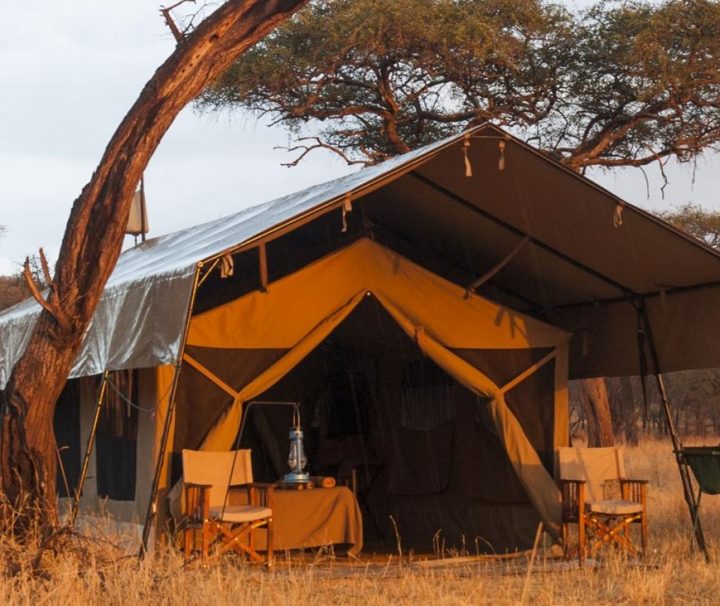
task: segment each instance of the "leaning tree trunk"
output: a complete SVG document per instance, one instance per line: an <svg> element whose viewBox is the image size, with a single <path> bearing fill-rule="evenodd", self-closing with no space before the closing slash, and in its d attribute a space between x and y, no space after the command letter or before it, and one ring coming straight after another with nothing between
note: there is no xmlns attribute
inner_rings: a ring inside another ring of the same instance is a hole
<svg viewBox="0 0 720 606"><path fill-rule="evenodd" d="M587 421L587 445L592 447L603 446L612 446L614 442L612 420L608 395L605 380L601 378L581 379L581 401Z"/></svg>
<svg viewBox="0 0 720 606"><path fill-rule="evenodd" d="M43 309L24 354L15 366L4 393L2 431L0 446L0 483L4 504L0 513L22 510L22 515L3 516L6 530L24 532L32 522L39 522L46 530L56 524L55 503L56 445L52 426L55 404L80 347L83 333L88 325L120 253L133 193L152 154L177 115L212 80L228 68L234 59L309 0L228 0L178 43L176 50L157 70L115 132L93 176L74 203L66 229L54 275L47 298L35 293Z"/></svg>

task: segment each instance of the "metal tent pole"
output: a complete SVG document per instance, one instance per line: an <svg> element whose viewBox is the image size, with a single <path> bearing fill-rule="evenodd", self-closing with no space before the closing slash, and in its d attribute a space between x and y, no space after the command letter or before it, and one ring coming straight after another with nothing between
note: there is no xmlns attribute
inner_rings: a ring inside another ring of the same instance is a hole
<svg viewBox="0 0 720 606"><path fill-rule="evenodd" d="M143 529L141 546L138 556L143 557L146 552L152 523L157 511L156 501L163 464L165 458L171 423L175 410L176 396L183 356L185 348L200 276L200 272L203 266L201 261L196 267L191 294L188 306L185 324L183 332L181 345L169 394L168 405L159 447L151 491Z"/></svg>
<svg viewBox="0 0 720 606"><path fill-rule="evenodd" d="M668 397L661 371L658 353L644 297L640 304L643 321L657 385L661 399L662 408L671 438L676 461L682 482L685 501L688 507L696 543L699 548L703 553L706 561L710 562L710 558L698 513L699 503L694 494L689 470L683 459L682 450L682 445L676 431L669 405Z"/></svg>

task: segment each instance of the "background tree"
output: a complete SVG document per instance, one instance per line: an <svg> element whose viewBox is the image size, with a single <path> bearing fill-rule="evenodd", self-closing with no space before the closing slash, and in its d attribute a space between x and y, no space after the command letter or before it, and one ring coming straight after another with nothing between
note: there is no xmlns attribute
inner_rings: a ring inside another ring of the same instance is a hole
<svg viewBox="0 0 720 606"><path fill-rule="evenodd" d="M0 276L0 311L13 305L29 297L30 293L24 280L21 274Z"/></svg>
<svg viewBox="0 0 720 606"><path fill-rule="evenodd" d="M21 270L12 275L0 276L0 311L6 308L16 304L30 297L31 293L23 271ZM42 268L42 263L40 255L33 255L27 258L27 264L30 276L34 284L41 290L49 286L46 280L45 274Z"/></svg>
<svg viewBox="0 0 720 606"><path fill-rule="evenodd" d="M469 121L489 120L510 128L576 171L591 166L641 166L672 157L684 162L719 143L720 128L720 3L710 0L666 0L662 2L602 2L579 16L545 0L315 0L309 7L248 52L206 90L201 103L206 108L242 108L286 126L295 136L313 135L294 148L302 153L318 147L330 148L351 162L374 163L463 129Z"/></svg>
<svg viewBox="0 0 720 606"><path fill-rule="evenodd" d="M491 120L510 126L534 123L547 117L553 106L564 75L564 63L553 58L570 53L570 16L554 6L531 0L315 0L309 7L247 53L206 91L201 102L207 107L236 107L267 115L300 135L306 125L317 139L309 147L328 147L352 162L373 163L426 144L463 128L470 119Z"/></svg>
<svg viewBox="0 0 720 606"><path fill-rule="evenodd" d="M34 294L43 308L24 354L14 367L3 397L3 416L0 454L1 490L5 503L0 509L8 530L24 531L29 523L38 519L46 529L55 524L55 443L52 425L55 405L80 346L82 337L120 253L133 193L150 158L164 134L182 108L238 56L304 4L306 0L227 0L186 36L175 26L171 28L178 39L177 48L157 70L115 132L94 174L73 205L53 278L48 275L49 291L44 297L33 284ZM8 508L15 508L21 515L12 515Z"/></svg>
<svg viewBox="0 0 720 606"><path fill-rule="evenodd" d="M672 210L666 211L656 211L655 214L674 226L699 240L705 244L720 251L720 212L706 209L697 204L687 203Z"/></svg>
<svg viewBox="0 0 720 606"><path fill-rule="evenodd" d="M21 276L0 276L0 310L4 309L28 297L30 293L25 286ZM0 239L6 233L6 226L0 225Z"/></svg>

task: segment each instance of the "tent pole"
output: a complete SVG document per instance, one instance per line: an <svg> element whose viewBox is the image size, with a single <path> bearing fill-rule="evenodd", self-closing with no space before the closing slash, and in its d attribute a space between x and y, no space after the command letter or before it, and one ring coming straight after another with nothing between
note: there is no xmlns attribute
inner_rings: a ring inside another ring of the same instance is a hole
<svg viewBox="0 0 720 606"><path fill-rule="evenodd" d="M164 422L152 486L143 528L142 541L138 556L142 558L147 551L149 536L152 523L157 511L156 500L163 464L165 458L172 419L174 415L176 400L176 394L179 381L181 365L186 345L192 313L198 288L198 284L203 262L199 262L196 266L194 276L192 289L187 311L185 325L183 331L181 345L171 387L168 398L168 406Z"/></svg>
<svg viewBox="0 0 720 606"><path fill-rule="evenodd" d="M661 372L658 353L644 298L640 298L640 309L644 325L653 366L653 370L661 400L662 407L668 429L670 433L674 452L683 487L684 498L688 507L691 520L693 524L694 537L698 547L703 553L706 561L711 562L698 513L699 504L693 490L689 470L683 459L681 442L677 434L669 405L669 400Z"/></svg>
<svg viewBox="0 0 720 606"><path fill-rule="evenodd" d="M509 263L525 246L531 239L526 234L508 254L485 273L466 287L466 294L465 299L469 298L469 293L474 292L491 279Z"/></svg>
<svg viewBox="0 0 720 606"><path fill-rule="evenodd" d="M95 412L89 436L78 482L75 492L69 523L70 527L73 527L77 516L81 495L85 482L91 454L94 444L98 425L106 391L109 375L109 371L106 369L103 374L100 389L96 403Z"/></svg>

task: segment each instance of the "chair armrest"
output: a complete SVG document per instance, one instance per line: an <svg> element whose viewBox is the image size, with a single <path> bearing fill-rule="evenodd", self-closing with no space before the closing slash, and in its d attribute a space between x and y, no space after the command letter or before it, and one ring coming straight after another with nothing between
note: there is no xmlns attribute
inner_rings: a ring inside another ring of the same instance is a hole
<svg viewBox="0 0 720 606"><path fill-rule="evenodd" d="M267 507L272 509L272 499L274 491L274 484L270 483L247 483L245 484L231 485L228 490L237 491L242 491L246 493L248 504L253 505Z"/></svg>
<svg viewBox="0 0 720 606"><path fill-rule="evenodd" d="M574 480L560 479L559 481L562 499L562 518L564 522L577 522L585 508L585 485L587 483L583 480Z"/></svg>
<svg viewBox="0 0 720 606"><path fill-rule="evenodd" d="M184 494L184 511L186 516L193 522L202 522L208 519L209 515L209 509L211 484L202 484L185 482L183 490Z"/></svg>

